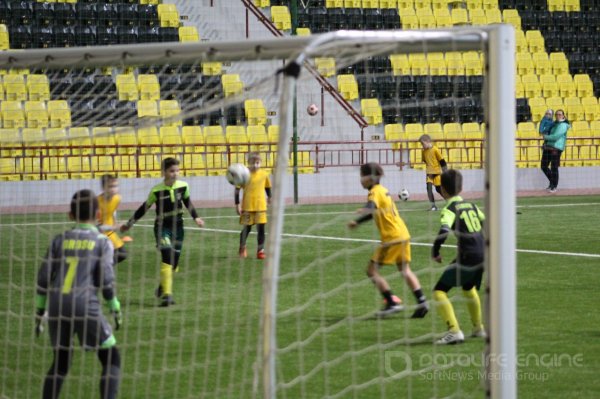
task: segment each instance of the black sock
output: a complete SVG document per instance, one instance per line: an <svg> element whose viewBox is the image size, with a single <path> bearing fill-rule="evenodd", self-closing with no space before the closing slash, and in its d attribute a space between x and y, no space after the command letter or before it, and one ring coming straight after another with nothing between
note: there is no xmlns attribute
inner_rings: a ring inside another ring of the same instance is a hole
<svg viewBox="0 0 600 399"><path fill-rule="evenodd" d="M393 293L389 290L386 291L381 293L388 305L394 304L395 302L392 297Z"/></svg>
<svg viewBox="0 0 600 399"><path fill-rule="evenodd" d="M413 293L416 299L419 304L426 302L426 298L421 288L414 290Z"/></svg>

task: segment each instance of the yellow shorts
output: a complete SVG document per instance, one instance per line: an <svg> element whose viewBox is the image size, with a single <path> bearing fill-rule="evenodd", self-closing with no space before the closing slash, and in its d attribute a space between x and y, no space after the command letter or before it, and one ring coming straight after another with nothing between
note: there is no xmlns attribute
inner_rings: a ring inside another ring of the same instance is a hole
<svg viewBox="0 0 600 399"><path fill-rule="evenodd" d="M427 174L426 177L426 183L431 183L435 186L440 186L441 184L441 175L439 174Z"/></svg>
<svg viewBox="0 0 600 399"><path fill-rule="evenodd" d="M262 211L250 212L242 211L242 213L240 216L240 224L242 225L267 224L267 211Z"/></svg>
<svg viewBox="0 0 600 399"><path fill-rule="evenodd" d="M410 241L397 242L399 243L381 245L381 246L376 249L371 259L373 262L379 265L400 265L411 262L411 252Z"/></svg>

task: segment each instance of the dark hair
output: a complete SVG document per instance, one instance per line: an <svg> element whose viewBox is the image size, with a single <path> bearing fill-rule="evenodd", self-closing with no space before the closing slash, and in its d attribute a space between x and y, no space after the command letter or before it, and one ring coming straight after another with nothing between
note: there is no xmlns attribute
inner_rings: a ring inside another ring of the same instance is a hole
<svg viewBox="0 0 600 399"><path fill-rule="evenodd" d="M366 163L360 166L360 175L363 176L370 176L374 181L379 182L380 178L384 175L384 172L382 168L378 163L370 162L371 163Z"/></svg>
<svg viewBox="0 0 600 399"><path fill-rule="evenodd" d="M179 160L175 158L171 157L167 157L169 158L165 158L162 162L162 171L164 172L173 166L178 165L180 164Z"/></svg>
<svg viewBox="0 0 600 399"><path fill-rule="evenodd" d="M107 184L112 181L117 180L117 178L115 175L109 174L104 174L106 175L102 175L100 180L101 182L101 186L103 187Z"/></svg>
<svg viewBox="0 0 600 399"><path fill-rule="evenodd" d="M253 152L248 154L248 163L252 163L253 159L254 161L258 160L261 161L261 157L259 153Z"/></svg>
<svg viewBox="0 0 600 399"><path fill-rule="evenodd" d="M442 173L441 178L441 185L444 189L450 196L454 196L459 194L462 190L463 178L461 173L458 170L450 169Z"/></svg>
<svg viewBox="0 0 600 399"><path fill-rule="evenodd" d="M99 207L97 198L94 192L91 190L84 189L76 192L71 199L70 208L70 212L74 219L78 221L87 221L95 219L98 208Z"/></svg>

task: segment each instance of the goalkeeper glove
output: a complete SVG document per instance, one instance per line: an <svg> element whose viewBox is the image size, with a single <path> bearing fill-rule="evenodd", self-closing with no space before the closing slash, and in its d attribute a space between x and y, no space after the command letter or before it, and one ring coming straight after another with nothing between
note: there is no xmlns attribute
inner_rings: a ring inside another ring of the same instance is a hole
<svg viewBox="0 0 600 399"><path fill-rule="evenodd" d="M43 333L44 329L43 323L45 318L46 318L45 309L41 308L37 308L39 309L36 309L35 324L35 333L36 337L38 337Z"/></svg>
<svg viewBox="0 0 600 399"><path fill-rule="evenodd" d="M122 323L121 305L120 304L119 300L115 297L108 302L108 304L109 308L114 319L115 325L115 330L119 330Z"/></svg>

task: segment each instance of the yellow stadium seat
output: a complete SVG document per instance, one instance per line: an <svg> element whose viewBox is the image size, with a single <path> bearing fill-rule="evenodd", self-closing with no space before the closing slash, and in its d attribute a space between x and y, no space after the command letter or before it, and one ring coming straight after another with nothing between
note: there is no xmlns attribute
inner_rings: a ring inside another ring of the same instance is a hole
<svg viewBox="0 0 600 399"><path fill-rule="evenodd" d="M27 88L26 88L24 76L22 75L14 75L10 74L8 75L4 75L3 80L3 84L5 92L5 96L6 100L13 101L23 101L27 100L28 96Z"/></svg>
<svg viewBox="0 0 600 399"><path fill-rule="evenodd" d="M546 98L558 96L559 94L558 84L554 81L549 81L541 83L542 91L542 97ZM553 75L549 75L552 76L553 78Z"/></svg>
<svg viewBox="0 0 600 399"><path fill-rule="evenodd" d="M565 0L564 4L565 10L565 11L570 12L579 12L580 10L580 1L578 0Z"/></svg>
<svg viewBox="0 0 600 399"><path fill-rule="evenodd" d="M467 150L463 148L449 148L448 151L448 156L447 160L451 168L456 169L470 169L471 166L468 160Z"/></svg>
<svg viewBox="0 0 600 399"><path fill-rule="evenodd" d="M9 34L8 31L7 26L3 24L0 24L0 50L6 50L10 48Z"/></svg>
<svg viewBox="0 0 600 399"><path fill-rule="evenodd" d="M19 157L23 155L23 146L20 131L17 129L8 129L0 128L0 157Z"/></svg>
<svg viewBox="0 0 600 399"><path fill-rule="evenodd" d="M49 119L48 112L46 108L45 102L41 101L24 101L24 109L26 117L27 123L27 127L32 128L44 128L48 127L49 123Z"/></svg>
<svg viewBox="0 0 600 399"><path fill-rule="evenodd" d="M139 98L139 93L137 83L133 74L119 74L116 78L116 84L118 95L119 101L137 101Z"/></svg>
<svg viewBox="0 0 600 399"><path fill-rule="evenodd" d="M267 132L269 140L272 143L271 148L272 151L276 151L277 145L279 141L279 126L277 125L269 125L267 129Z"/></svg>
<svg viewBox="0 0 600 399"><path fill-rule="evenodd" d="M153 126L149 126L147 127L139 128L137 132L137 144L139 144L140 154L156 154L162 152L161 143L161 138L158 132L157 127Z"/></svg>
<svg viewBox="0 0 600 399"><path fill-rule="evenodd" d="M523 146L532 145L536 145L539 139L540 135L538 130L533 122L519 122L517 125L517 138L521 139L520 144Z"/></svg>
<svg viewBox="0 0 600 399"><path fill-rule="evenodd" d="M600 112L597 101L596 97L585 97L581 100L584 108L585 120L589 122L600 119Z"/></svg>
<svg viewBox="0 0 600 399"><path fill-rule="evenodd" d="M240 74L222 74L221 77L222 86L225 97L227 97L238 94L242 93L244 85L240 78Z"/></svg>
<svg viewBox="0 0 600 399"><path fill-rule="evenodd" d="M504 9L502 12L503 22L509 24L514 25L515 29L520 30L521 28L521 18L518 12L518 10L514 9Z"/></svg>
<svg viewBox="0 0 600 399"><path fill-rule="evenodd" d="M392 141L391 146L393 150L398 150L402 149L402 143L398 141L405 139L404 130L402 124L386 124L384 127L384 132L386 141Z"/></svg>
<svg viewBox="0 0 600 399"><path fill-rule="evenodd" d="M487 10L492 9L499 9L498 0L482 0L482 7Z"/></svg>
<svg viewBox="0 0 600 399"><path fill-rule="evenodd" d="M160 100L160 87L158 79L156 75L152 74L140 74L137 78L137 82L140 100Z"/></svg>
<svg viewBox="0 0 600 399"><path fill-rule="evenodd" d="M226 157L222 154L214 154L209 152L206 156L206 160L207 174L210 176L220 176L225 175L227 167L229 163Z"/></svg>
<svg viewBox="0 0 600 399"><path fill-rule="evenodd" d="M315 65L318 71L322 76L326 77L330 77L336 75L336 67L335 58L331 57L316 57L315 60Z"/></svg>
<svg viewBox="0 0 600 399"><path fill-rule="evenodd" d="M436 9L443 9L448 10L448 0L431 0L431 4L434 11L434 13Z"/></svg>
<svg viewBox="0 0 600 399"><path fill-rule="evenodd" d="M424 16L433 16L433 12L430 6L430 2L428 1L419 0L415 0L415 12L416 16L420 18Z"/></svg>
<svg viewBox="0 0 600 399"><path fill-rule="evenodd" d="M283 31L291 29L291 17L290 12L287 6L271 6L271 19L277 29Z"/></svg>
<svg viewBox="0 0 600 399"><path fill-rule="evenodd" d="M142 154L138 155L137 159L139 171L139 176L149 178L157 178L162 176L161 168L161 162L159 154ZM176 154L172 154L178 159Z"/></svg>
<svg viewBox="0 0 600 399"><path fill-rule="evenodd" d="M502 21L502 16L500 10L496 9L487 9L489 10L485 10L485 13L487 24L494 24L501 23Z"/></svg>
<svg viewBox="0 0 600 399"><path fill-rule="evenodd" d="M466 9L452 9L451 13L452 23L455 26L461 25L465 25L469 23L468 14Z"/></svg>
<svg viewBox="0 0 600 399"><path fill-rule="evenodd" d="M397 9L397 0L379 0L380 8L383 9Z"/></svg>
<svg viewBox="0 0 600 399"><path fill-rule="evenodd" d="M545 51L545 42L543 36L539 30L528 30L525 34L528 44L530 53L542 52Z"/></svg>
<svg viewBox="0 0 600 399"><path fill-rule="evenodd" d="M535 73L539 75L552 74L552 66L548 57L548 54L544 52L537 52L532 55L532 57L535 69Z"/></svg>
<svg viewBox="0 0 600 399"><path fill-rule="evenodd" d="M162 126L160 129L160 137L162 144L164 153L178 154L183 152L183 137L179 127L175 126ZM200 141L203 142L203 137L201 131L199 131ZM191 147L188 152L202 152L205 150L199 151L194 151ZM193 126L188 126L189 129ZM198 130L200 129L198 126Z"/></svg>
<svg viewBox="0 0 600 399"><path fill-rule="evenodd" d="M298 27L296 30L296 35L299 36L310 36L311 34L311 32L309 28L305 27Z"/></svg>
<svg viewBox="0 0 600 399"><path fill-rule="evenodd" d="M45 129L29 128L24 128L21 130L22 138L25 148L25 156L33 156L46 155L48 154L47 147L47 143L45 139Z"/></svg>
<svg viewBox="0 0 600 399"><path fill-rule="evenodd" d="M524 86L525 93L525 97L530 98L537 97L541 97L542 93L541 86L538 80L537 75L533 74L529 74L522 76L522 82Z"/></svg>
<svg viewBox="0 0 600 399"><path fill-rule="evenodd" d="M270 0L253 0L253 5L254 3L257 7L264 8L270 7Z"/></svg>
<svg viewBox="0 0 600 399"><path fill-rule="evenodd" d="M415 15L404 15L406 16L401 16L402 29L409 30L419 29L419 18Z"/></svg>
<svg viewBox="0 0 600 399"><path fill-rule="evenodd" d="M563 109L564 111L564 106L563 99L560 97L552 97L546 99L546 104L547 108L552 109L555 111L559 109Z"/></svg>
<svg viewBox="0 0 600 399"><path fill-rule="evenodd" d="M200 37L196 27L194 26L181 26L183 27L179 27L178 33L180 42L196 42L200 40Z"/></svg>
<svg viewBox="0 0 600 399"><path fill-rule="evenodd" d="M437 27L437 23L435 17L432 15L425 15L421 16L418 16L419 22L419 28L422 29L432 29Z"/></svg>
<svg viewBox="0 0 600 399"><path fill-rule="evenodd" d="M406 54L394 54L389 56L392 68L393 75L410 75L410 64L408 58Z"/></svg>
<svg viewBox="0 0 600 399"><path fill-rule="evenodd" d="M521 30L515 30L515 39L516 43L515 44L517 53L528 52L529 50L527 40L525 37L525 33Z"/></svg>
<svg viewBox="0 0 600 399"><path fill-rule="evenodd" d="M516 75L515 78L515 97L517 98L521 98L525 97L525 91L524 86L521 80L519 75Z"/></svg>
<svg viewBox="0 0 600 399"><path fill-rule="evenodd" d="M343 5L344 8L360 8L362 7L362 3L361 0L344 0Z"/></svg>
<svg viewBox="0 0 600 399"><path fill-rule="evenodd" d="M260 99L247 99L244 103L246 117L248 125L262 125L266 124L267 120L266 115L266 109L262 100Z"/></svg>
<svg viewBox="0 0 600 399"><path fill-rule="evenodd" d="M226 139L224 135L223 130L221 126L209 126L204 128L204 142L206 145L206 153L221 153L226 151L227 149L225 145Z"/></svg>
<svg viewBox="0 0 600 399"><path fill-rule="evenodd" d="M233 153L238 152L248 152L248 138L246 132L246 128L243 126L230 125L226 126L225 135L226 141L229 145L229 151Z"/></svg>
<svg viewBox="0 0 600 399"><path fill-rule="evenodd" d="M93 172L96 177L106 174L113 173L114 169L113 157L109 155L101 155L97 156L91 156L91 168Z"/></svg>
<svg viewBox="0 0 600 399"><path fill-rule="evenodd" d="M182 122L180 118L176 117L181 113L181 109L178 100L160 100L159 103L159 117L163 118L163 122L164 126L181 126ZM171 120L168 118L174 118Z"/></svg>
<svg viewBox="0 0 600 399"><path fill-rule="evenodd" d="M447 75L447 70L446 63L444 59L440 59L442 60L430 60L428 61L430 74L433 75Z"/></svg>
<svg viewBox="0 0 600 399"><path fill-rule="evenodd" d="M406 139L410 141L408 144L408 148L416 148L420 149L421 145L418 141L419 137L424 133L423 129L423 125L419 123L409 123L404 126L405 133Z"/></svg>
<svg viewBox="0 0 600 399"><path fill-rule="evenodd" d="M24 110L22 109L22 105L21 101L8 100L0 102L0 108L2 116L3 124L3 128L23 128L26 124L26 120Z"/></svg>
<svg viewBox="0 0 600 399"><path fill-rule="evenodd" d="M71 111L68 104L66 100L52 100L47 102L47 108L49 115L49 119L50 127L62 128L71 126Z"/></svg>
<svg viewBox="0 0 600 399"><path fill-rule="evenodd" d="M63 180L68 179L68 172L67 167L64 156L51 156L49 157L44 157L42 160L42 169L45 174L45 178L48 180Z"/></svg>
<svg viewBox="0 0 600 399"><path fill-rule="evenodd" d="M424 126L424 133L429 135L434 141L439 141L444 139L444 135L442 125L439 123L426 123Z"/></svg>
<svg viewBox="0 0 600 399"><path fill-rule="evenodd" d="M482 26L488 24L487 19L485 13L483 9L473 9L469 10L469 19L472 25L477 26Z"/></svg>
<svg viewBox="0 0 600 399"><path fill-rule="evenodd" d="M530 53L517 53L516 58L517 74L521 75L534 74L535 70L532 58Z"/></svg>
<svg viewBox="0 0 600 399"><path fill-rule="evenodd" d="M573 97L577 95L577 91L576 86L570 74L566 73L567 74L562 74L557 76L557 82L559 89L559 97Z"/></svg>
<svg viewBox="0 0 600 399"><path fill-rule="evenodd" d="M555 75L568 74L569 74L569 64L567 59L553 59L551 58L551 60L552 70Z"/></svg>
<svg viewBox="0 0 600 399"><path fill-rule="evenodd" d="M27 87L29 100L42 101L46 101L50 100L50 91L48 77L42 74L31 74L27 76L27 81L26 85Z"/></svg>
<svg viewBox="0 0 600 399"><path fill-rule="evenodd" d="M20 172L17 168L17 162L16 158L0 158L0 181L18 181L21 179Z"/></svg>
<svg viewBox="0 0 600 399"><path fill-rule="evenodd" d="M534 168L539 167L539 165L541 158L541 147L539 146L530 146L525 148L524 149L525 160L527 163L527 167Z"/></svg>
<svg viewBox="0 0 600 399"><path fill-rule="evenodd" d="M575 137L575 145L592 145L592 134L589 125L587 121L572 121L572 129L569 135Z"/></svg>
<svg viewBox="0 0 600 399"><path fill-rule="evenodd" d="M131 178L138 177L138 168L136 158L136 156L132 155L119 155L115 156L113 160L115 173L120 177L125 178Z"/></svg>
<svg viewBox="0 0 600 399"><path fill-rule="evenodd" d="M454 76L457 75L465 75L466 72L464 63L461 54L457 52L447 52L445 58L447 67L448 75Z"/></svg>
<svg viewBox="0 0 600 399"><path fill-rule="evenodd" d="M48 153L50 156L61 155L71 155L70 143L68 139L68 134L66 129L62 128L49 128L45 130L45 139L47 143L49 149Z"/></svg>
<svg viewBox="0 0 600 399"><path fill-rule="evenodd" d="M411 68L411 74L416 75L429 75L429 66L427 60L423 54L409 54L409 57L408 57Z"/></svg>
<svg viewBox="0 0 600 399"><path fill-rule="evenodd" d="M67 158L67 171L70 179L92 179L92 174L90 158L89 156L72 156Z"/></svg>
<svg viewBox="0 0 600 399"><path fill-rule="evenodd" d="M265 126L261 125L249 125L247 129L248 140L251 144L250 150L256 152L265 152L269 151L269 144L268 146L269 139Z"/></svg>
<svg viewBox="0 0 600 399"><path fill-rule="evenodd" d="M116 154L116 142L113 128L103 127L96 127L92 129L92 137L95 153L95 154L99 155L103 155Z"/></svg>
<svg viewBox="0 0 600 399"><path fill-rule="evenodd" d="M594 95L593 85L589 75L585 74L575 74L574 77L574 81L577 91L577 97L589 97Z"/></svg>
<svg viewBox="0 0 600 399"><path fill-rule="evenodd" d="M478 123L472 122L462 123L462 129L466 147L479 147L481 144L481 140L483 139L483 135L481 127Z"/></svg>
<svg viewBox="0 0 600 399"><path fill-rule="evenodd" d="M116 143L118 147L117 152L119 154L136 154L138 147L138 141L136 132L133 130L120 128L116 128L117 130Z"/></svg>
<svg viewBox="0 0 600 399"><path fill-rule="evenodd" d="M565 11L565 0L547 0L548 4L548 10L552 12L555 11Z"/></svg>
<svg viewBox="0 0 600 399"><path fill-rule="evenodd" d="M187 153L183 155L182 164L182 168L185 176L206 176L206 164L202 155L197 153L189 154Z"/></svg>
<svg viewBox="0 0 600 399"><path fill-rule="evenodd" d="M378 125L382 123L382 110L378 99L375 98L371 99L361 99L361 114L370 125Z"/></svg>
<svg viewBox="0 0 600 399"><path fill-rule="evenodd" d="M137 114L139 118L146 117L158 117L159 115L157 102L153 100L139 100L137 103Z"/></svg>
<svg viewBox="0 0 600 399"><path fill-rule="evenodd" d="M344 6L344 0L326 0L325 4L326 8L343 8Z"/></svg>
<svg viewBox="0 0 600 399"><path fill-rule="evenodd" d="M204 135L200 126L182 126L181 131L182 141L185 146L184 152L189 153L193 152L196 153L202 153L206 151L204 144ZM166 136L162 136L164 145Z"/></svg>
<svg viewBox="0 0 600 399"><path fill-rule="evenodd" d="M22 176L23 180L40 180L42 177L42 168L41 161L40 157L25 157L20 159L20 167L23 174Z"/></svg>
<svg viewBox="0 0 600 399"><path fill-rule="evenodd" d="M371 8L378 9L380 8L379 1L380 0L362 0L361 3L361 7L364 8Z"/></svg>
<svg viewBox="0 0 600 399"><path fill-rule="evenodd" d="M447 123L443 125L443 136L446 141L445 142L446 147L451 148L457 148L464 147L464 138L461 125L458 123Z"/></svg>
<svg viewBox="0 0 600 399"><path fill-rule="evenodd" d="M222 74L222 68L223 66L221 62L216 61L214 62L205 62L201 64L202 68L202 74L208 76L218 76Z"/></svg>
<svg viewBox="0 0 600 399"><path fill-rule="evenodd" d="M533 122L539 122L544 115L547 109L547 106L544 98L529 98L528 103L530 107Z"/></svg>
<svg viewBox="0 0 600 399"><path fill-rule="evenodd" d="M575 121L585 121L584 107L581 105L581 101L579 97L570 97L564 99L565 111L567 119L572 122Z"/></svg>
<svg viewBox="0 0 600 399"><path fill-rule="evenodd" d="M158 4L157 9L159 19L161 27L175 27L175 28L179 27L179 14L175 5L173 4L168 4L162 3L164 4Z"/></svg>
<svg viewBox="0 0 600 399"><path fill-rule="evenodd" d="M355 76L351 74L341 74L337 76L337 82L338 90L344 99L348 101L358 99L358 85Z"/></svg>
<svg viewBox="0 0 600 399"><path fill-rule="evenodd" d="M76 127L69 129L69 136L71 148L71 153L74 155L87 155L92 154L93 150L93 145L89 130L87 127Z"/></svg>

